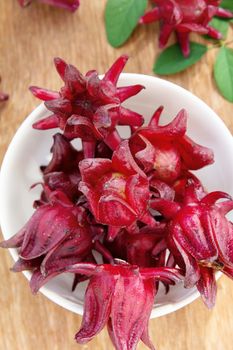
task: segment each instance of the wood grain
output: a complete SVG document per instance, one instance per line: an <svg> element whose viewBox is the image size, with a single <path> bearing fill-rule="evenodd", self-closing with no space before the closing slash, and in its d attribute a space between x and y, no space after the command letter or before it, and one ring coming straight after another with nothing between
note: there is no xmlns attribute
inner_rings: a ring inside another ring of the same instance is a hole
<svg viewBox="0 0 233 350"><path fill-rule="evenodd" d="M157 24L138 28L124 47L116 50L107 43L103 21L105 0L82 0L80 9L74 15L45 5L34 4L23 10L19 7L16 0L1 0L0 5L0 73L3 78L0 88L10 94L10 101L0 107L0 156L1 160L15 132L22 121L38 103L28 91L28 86L34 84L55 89L59 87L60 81L53 67L53 56L60 56L78 66L83 72L95 67L102 73L122 53L128 53L131 57L125 71L150 74L154 59L158 53L156 37ZM108 350L112 348L105 330L90 343L83 346L77 345L73 339L76 331L80 325L80 317L57 306L39 294L35 297L31 295L26 279L20 274L11 273L8 268L13 264L9 252L0 250L0 274L1 278L0 293L1 316L0 321L0 350L48 350L75 349ZM199 300L177 312L150 322L150 331L155 345L161 350L232 350L233 336L233 284L223 276L219 282L217 305L213 311L208 311ZM220 115L228 127L233 131L233 106L223 99L216 91L211 72L216 51L210 50L201 63L194 66L186 72L169 77L168 79L188 89L205 101ZM139 349L146 349L140 343Z"/></svg>

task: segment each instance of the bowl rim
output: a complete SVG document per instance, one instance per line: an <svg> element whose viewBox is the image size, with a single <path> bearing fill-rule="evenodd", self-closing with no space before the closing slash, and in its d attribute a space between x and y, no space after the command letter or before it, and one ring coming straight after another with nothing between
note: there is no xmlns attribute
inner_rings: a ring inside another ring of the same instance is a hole
<svg viewBox="0 0 233 350"><path fill-rule="evenodd" d="M122 73L119 78L120 83L130 83L130 80L138 80L138 83L143 83L153 81L173 89L192 99L205 108L208 108L214 118L224 130L227 135L231 138L232 148L233 151L233 139L229 130L221 118L203 101L198 97L182 87L169 81L154 76L136 73ZM14 150L17 144L21 139L25 129L32 127L32 123L36 120L38 116L47 111L43 101L26 117L17 130L12 139L8 147L2 162L0 176L0 192L3 193L4 184L7 176L5 170L13 156ZM196 288L190 290L190 294L180 301L163 305L155 305L152 310L150 318L160 317L178 310L196 300L200 295ZM83 307L79 304L67 299L52 291L45 285L39 291L50 300L68 310L81 315L83 314ZM3 237L6 238L7 234L6 234L3 211L1 208L3 208L4 196L0 196L0 221ZM18 254L16 249L9 249L11 256L15 262L18 258ZM29 280L31 276L30 272L24 270L23 275ZM223 274L220 272L216 272L216 277L217 279Z"/></svg>

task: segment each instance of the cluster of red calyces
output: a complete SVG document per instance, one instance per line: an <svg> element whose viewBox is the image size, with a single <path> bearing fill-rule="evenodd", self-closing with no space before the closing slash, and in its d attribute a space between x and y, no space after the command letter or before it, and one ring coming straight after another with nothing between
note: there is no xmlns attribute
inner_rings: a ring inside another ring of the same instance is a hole
<svg viewBox="0 0 233 350"><path fill-rule="evenodd" d="M221 0L154 0L156 7L155 7L140 18L140 23L150 23L159 20L161 29L160 28L159 44L162 49L166 45L171 34L175 32L182 51L185 57L189 56L190 52L189 37L191 32L202 34L206 34L215 39L221 39L222 37L221 33L209 24L213 17L216 16L224 18L233 18L233 13L220 7Z"/></svg>
<svg viewBox="0 0 233 350"><path fill-rule="evenodd" d="M159 120L164 107L157 108L147 127L143 125L143 116L122 106L122 102L141 91L144 87L140 85L117 87L118 78L126 63L127 57L122 55L101 79L96 71L90 71L84 76L75 67L56 57L55 65L65 85L57 92L31 87L33 94L44 101L51 115L35 123L33 128L40 129L60 128L61 133L56 133L51 151L52 157L48 165L40 167L43 177L41 198L34 202L35 212L22 229L14 236L0 245L6 248L18 248L19 259L13 267L13 271L31 270L32 274L30 285L34 293L54 276L64 272L74 273L73 289L83 280L90 280L86 291L83 321L75 339L81 344L91 339L107 325L109 334L116 349L135 349L140 338L150 349L154 349L148 334L148 323L156 294L161 283L165 286L165 292L169 292L170 285L184 282L184 288L197 287L207 307L214 306L216 294L215 270L220 270L233 279L233 233L232 224L225 216L233 207L233 201L230 196L222 192L207 193L200 182L191 172L213 163L214 157L211 150L196 143L186 135L187 123L187 111L181 110L173 120L166 125L160 125ZM117 125L127 125L131 130L131 137L123 140L117 130ZM77 150L71 143L76 137L82 140L82 150ZM101 260L96 260L94 251L100 252Z"/></svg>
<svg viewBox="0 0 233 350"><path fill-rule="evenodd" d="M80 4L80 0L38 0L39 2L48 4L54 6L69 10L69 11L73 12L76 11ZM27 5L31 4L32 1L35 1L33 0L18 0L19 4L23 7L27 6Z"/></svg>

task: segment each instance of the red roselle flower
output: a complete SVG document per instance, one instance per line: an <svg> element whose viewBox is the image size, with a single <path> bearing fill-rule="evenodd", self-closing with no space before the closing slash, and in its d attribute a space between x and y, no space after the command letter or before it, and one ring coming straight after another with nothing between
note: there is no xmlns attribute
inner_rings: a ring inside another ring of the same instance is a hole
<svg viewBox="0 0 233 350"><path fill-rule="evenodd" d="M233 225L225 216L229 211L233 209L233 200L228 194L221 192L201 193L199 188L196 189L196 184L191 180L186 188L186 192L183 203L170 202L163 199L153 199L151 203L151 207L161 212L169 221L169 225L168 246L175 257L176 261L181 268L185 268L185 287L189 288L196 285L205 303L208 307L212 307L215 303L216 291L216 284L214 271L220 270L233 279ZM224 198L228 200L216 203L218 200Z"/></svg>
<svg viewBox="0 0 233 350"><path fill-rule="evenodd" d="M61 134L58 133L53 136L54 142L51 150L52 154L52 158L49 164L45 167L41 167L43 174L43 178L44 182L52 191L59 190L63 192L75 203L78 199L81 194L78 188L79 183L81 179L80 171L78 167L79 161L83 159L83 152L75 149L67 138ZM42 193L42 201L44 196Z"/></svg>
<svg viewBox="0 0 233 350"><path fill-rule="evenodd" d="M89 225L87 226L85 210L81 207L73 205L63 193L58 191L57 190L46 195L49 197L49 203L42 205L37 209L29 220L19 232L8 240L0 243L0 246L6 248L18 248L20 257L13 268L14 271L30 270L34 271L32 278L31 285L33 291L37 291L40 286L59 273L62 268L78 262L83 261L90 255L92 247L92 241L94 237Z"/></svg>
<svg viewBox="0 0 233 350"><path fill-rule="evenodd" d="M91 70L84 76L73 66L66 63L59 58L54 58L55 65L58 72L65 84L59 92L50 91L36 87L29 88L35 96L45 101L45 105L53 114L46 118L35 123L33 127L41 130L59 127L69 139L78 137L82 139L83 143L85 157L94 157L96 141L102 140L114 150L119 144L121 139L116 129L116 125L128 125L132 127L142 126L143 122L143 117L139 114L122 107L121 103L130 97L135 95L143 89L143 86L138 85L123 87L116 87L119 76L128 60L127 56L123 55L118 59L107 72L102 79L99 79L97 71Z"/></svg>
<svg viewBox="0 0 233 350"><path fill-rule="evenodd" d="M171 200L175 200L176 202L183 203L185 199L186 193L186 187L191 183L189 182L194 183L196 196L200 199L206 195L207 193L203 186L201 182L196 176L189 172L185 173L184 173L183 177L179 178L173 185L172 188L175 192L175 194L173 198L172 199L168 198L163 198L166 199Z"/></svg>
<svg viewBox="0 0 233 350"><path fill-rule="evenodd" d="M163 268L141 268L121 262L121 265L101 265L97 266L93 264L77 264L66 269L68 271L86 275L91 278L86 291L85 298L84 313L81 328L75 337L77 342L82 344L89 341L107 325L109 334L116 349L135 349L140 339L152 350L155 349L150 340L148 332L148 325L151 311L154 303L154 299L156 292L156 281L171 281L169 282L179 281L182 277L177 269Z"/></svg>
<svg viewBox="0 0 233 350"><path fill-rule="evenodd" d="M104 243L110 251L112 255L128 262L133 265L137 265L141 267L153 267L158 266L158 261L160 267L165 265L165 260L163 264L161 263L160 256L154 254L153 251L156 252L158 246L161 247L161 243L163 243L164 251L167 247L165 240L167 234L166 225L161 224L156 227L145 226L139 229L137 234L130 232L126 229L122 229L112 243L107 241Z"/></svg>
<svg viewBox="0 0 233 350"><path fill-rule="evenodd" d="M37 1L58 7L66 9L72 12L76 11L80 4L80 0L37 0ZM23 7L24 7L30 4L33 0L18 0L19 4Z"/></svg>
<svg viewBox="0 0 233 350"><path fill-rule="evenodd" d="M160 48L163 48L167 43L172 32L175 32L182 51L185 57L189 56L190 52L189 37L191 32L195 32L201 34L206 34L215 39L221 39L222 37L221 33L209 25L209 23L215 15L216 16L227 18L233 18L233 13L219 7L221 1L207 0L153 0L156 5L157 6L140 18L140 23L148 23L160 20L161 29L160 30L159 42Z"/></svg>
<svg viewBox="0 0 233 350"><path fill-rule="evenodd" d="M119 230L123 227L133 226L138 219L148 225L155 226L156 222L149 213L148 207L150 196L148 179L141 169L137 165L132 156L128 144L128 140L124 140L113 154L112 160L108 159L93 158L85 159L80 162L80 169L82 180L79 186L79 190L82 191L87 198L92 212L95 217L96 221L109 226L109 233L108 238L113 241Z"/></svg>
<svg viewBox="0 0 233 350"><path fill-rule="evenodd" d="M45 185L52 191L58 190L64 192L74 204L79 201L82 194L78 189L79 183L81 179L81 175L79 169L79 162L84 158L83 151L77 151L72 145L70 141L63 134L58 133L53 136L54 141L51 150L52 154L52 158L47 166L42 166L41 168L43 175L43 180ZM111 157L112 153L107 146L103 143L98 143L96 150L96 155L102 158ZM48 201L43 190L40 200L35 202L35 207L44 204Z"/></svg>
<svg viewBox="0 0 233 350"><path fill-rule="evenodd" d="M131 138L130 143L131 149L137 160L147 174L167 183L172 183L180 177L185 172L189 170L196 170L201 168L214 162L214 156L211 150L196 143L186 136L187 122L187 113L185 110L181 110L172 122L164 126L159 126L159 120L163 107L160 107L154 114L148 126L146 127L139 128Z"/></svg>

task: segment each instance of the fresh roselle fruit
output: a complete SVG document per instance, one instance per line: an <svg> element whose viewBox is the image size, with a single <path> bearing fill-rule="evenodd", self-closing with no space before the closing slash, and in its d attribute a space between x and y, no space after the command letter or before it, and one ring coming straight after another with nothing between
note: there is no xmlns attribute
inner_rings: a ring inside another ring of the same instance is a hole
<svg viewBox="0 0 233 350"><path fill-rule="evenodd" d="M140 18L140 23L150 23L156 21L160 21L160 29L159 42L160 48L163 48L167 43L172 33L175 32L183 54L187 58L190 53L190 47L189 38L192 31L200 34L206 34L215 39L221 39L222 37L221 33L216 29L210 25L210 22L215 15L224 18L233 18L233 13L220 7L219 6L222 1L216 0L153 0L156 6L150 11Z"/></svg>
<svg viewBox="0 0 233 350"><path fill-rule="evenodd" d="M52 154L52 158L47 166L41 167L43 174L43 178L45 185L49 187L51 191L58 190L63 192L75 203L78 199L81 193L78 189L78 186L81 179L79 168L79 164L80 160L82 160L84 156L82 151L78 151L74 148L70 142L64 135L58 133L53 136L54 141L51 150Z"/></svg>
<svg viewBox="0 0 233 350"><path fill-rule="evenodd" d="M116 128L117 125L127 125L133 127L137 127L143 125L143 117L139 114L128 109L122 106L122 102L139 93L144 87L138 84L133 86L117 87L117 83L120 75L128 59L127 55L121 55L100 80L97 71L92 70L83 75L72 65L68 64L60 58L55 58L54 63L59 74L64 82L64 86L57 92L51 91L33 86L29 89L38 98L44 101L47 109L53 113L44 119L38 121L34 124L34 128L42 130L59 127L68 138L81 138L83 142L83 150L86 157L94 157L96 142L102 140L113 150L119 145L121 139Z"/></svg>
<svg viewBox="0 0 233 350"><path fill-rule="evenodd" d="M132 152L139 164L148 175L152 175L156 178L166 183L172 183L176 180L181 177L183 173L189 170L197 170L214 162L214 156L211 150L196 143L186 135L187 125L187 113L185 110L181 110L173 120L169 124L161 126L159 122L163 107L161 107L155 111L148 126L137 129L129 141Z"/></svg>
<svg viewBox="0 0 233 350"><path fill-rule="evenodd" d="M87 198L92 212L97 222L105 225L109 225L109 239L113 240L116 236L119 230L123 227L131 227L138 219L146 224L154 226L156 223L148 211L149 200L150 198L149 183L145 174L137 165L133 158L128 145L128 140L124 140L114 152L111 160L109 159L93 158L85 159L80 162L80 169L82 180L79 185L79 189Z"/></svg>
<svg viewBox="0 0 233 350"><path fill-rule="evenodd" d="M233 199L227 194L219 191L203 194L200 198L200 190L194 181L190 181L187 185L183 203L177 203L158 198L151 200L151 207L159 211L170 220L168 227L169 234L167 240L169 249L174 256L177 263L181 268L185 268L185 287L189 288L196 285L205 303L209 308L213 306L215 302L216 292L216 284L214 271L220 270L233 279L233 224L226 218L226 214L233 209ZM216 202L221 199L227 199L224 201Z"/></svg>
<svg viewBox="0 0 233 350"><path fill-rule="evenodd" d="M165 240L166 236L166 226L161 225L156 227L143 226L142 228L139 228L139 232L135 234L135 232L131 233L126 229L122 229L118 234L114 241L110 242L106 240L105 245L110 251L114 257L120 259L124 260L133 265L137 265L141 267L152 267L157 266L157 256L154 256L153 251L159 243L161 246L161 242L165 243L164 251L167 247Z"/></svg>
<svg viewBox="0 0 233 350"><path fill-rule="evenodd" d="M67 271L87 275L90 279L85 296L84 313L81 327L75 338L77 342L83 344L89 341L107 325L110 337L116 349L135 349L140 339L151 349L155 349L149 338L148 329L148 324L156 293L156 281L165 281L176 282L183 278L178 269L170 268L139 268L138 266L120 262L120 266L116 264L112 265L103 264L105 265L86 264L82 263L67 267Z"/></svg>
<svg viewBox="0 0 233 350"><path fill-rule="evenodd" d="M83 261L91 253L92 245L92 241L95 235L96 231L90 229L87 225L85 209L79 206L75 206L62 192L58 191L49 192L49 202L38 207L30 219L18 233L9 239L0 243L0 246L6 248L18 248L19 254L19 259L13 267L13 271L34 270L40 272L49 279L55 274L59 273L61 269L68 265Z"/></svg>

